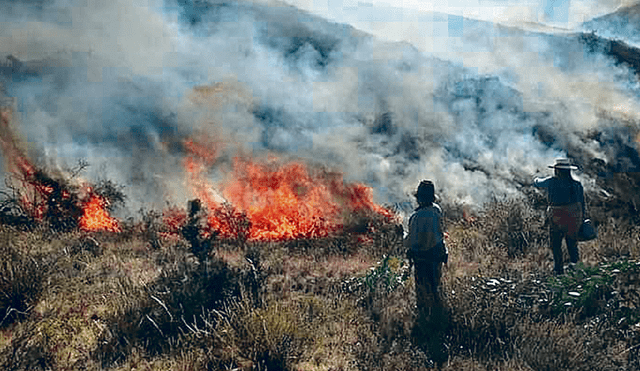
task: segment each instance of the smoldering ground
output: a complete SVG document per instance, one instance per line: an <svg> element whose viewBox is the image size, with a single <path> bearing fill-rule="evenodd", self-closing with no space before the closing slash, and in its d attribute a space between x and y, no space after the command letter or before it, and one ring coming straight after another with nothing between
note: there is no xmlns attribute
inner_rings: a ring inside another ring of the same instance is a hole
<svg viewBox="0 0 640 371"><path fill-rule="evenodd" d="M7 59L0 73L5 94L17 111L14 128L39 165L68 170L81 158L92 164L83 175L91 179L110 179L125 186L131 211L143 206L163 206L165 202L180 203L193 196L184 191L181 161L186 154L185 139L208 137L220 157L209 173L212 179L222 180L225 160L239 153L260 158L269 154L302 159L345 172L346 178L373 186L378 203L406 203L419 179L433 178L443 197L476 206L494 196L519 194L535 174L544 174L555 157L571 155L586 171L580 175L590 189L599 188L598 173L587 171L593 160L605 164L606 171L634 171L639 167L635 137L639 126L636 73L601 48L587 47L580 32L542 33L435 13L419 19L439 44L441 52L424 49L424 45L382 40L346 24L331 22L284 4L243 1L60 1L2 1L0 56ZM442 21L449 25L445 36L433 34Z"/></svg>

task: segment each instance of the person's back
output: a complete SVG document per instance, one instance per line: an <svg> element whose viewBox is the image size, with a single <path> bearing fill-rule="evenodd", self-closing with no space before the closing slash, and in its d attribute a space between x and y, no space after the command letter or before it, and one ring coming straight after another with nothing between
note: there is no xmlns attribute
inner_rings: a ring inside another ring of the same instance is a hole
<svg viewBox="0 0 640 371"><path fill-rule="evenodd" d="M582 222L585 209L584 191L582 185L571 177L571 170L578 169L567 159L557 159L555 164L549 167L554 168L555 175L551 177L534 179L533 186L541 188L547 188L548 194L549 206L548 210L550 243L554 257L554 269L557 274L562 274L564 270L562 252L562 241L565 239L571 263L577 263L579 259L579 253L577 245L577 239L580 226Z"/></svg>
<svg viewBox="0 0 640 371"><path fill-rule="evenodd" d="M534 181L534 186L548 189L548 198L550 206L561 206L576 203L584 204L583 187L579 182L571 177L564 177L552 176L545 178L536 178Z"/></svg>
<svg viewBox="0 0 640 371"><path fill-rule="evenodd" d="M438 244L443 242L443 235L441 226L442 214L441 208L437 204L433 203L431 205L423 207L419 207L411 216L409 220L409 233L407 236L406 243L413 256L423 255Z"/></svg>
<svg viewBox="0 0 640 371"><path fill-rule="evenodd" d="M416 291L418 307L422 310L428 306L427 293L431 293L436 301L438 300L438 289L440 278L440 270L442 263L447 261L447 251L444 243L442 227L442 211L438 205L434 203L435 199L434 186L431 181L422 181L419 185L415 196L419 206L411 216L408 225L409 230L404 242L411 260L415 266Z"/></svg>

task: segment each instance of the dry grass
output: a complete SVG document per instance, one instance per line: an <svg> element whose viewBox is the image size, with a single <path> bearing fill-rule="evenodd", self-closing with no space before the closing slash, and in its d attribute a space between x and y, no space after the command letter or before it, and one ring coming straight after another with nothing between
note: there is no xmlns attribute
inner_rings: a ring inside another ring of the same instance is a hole
<svg viewBox="0 0 640 371"><path fill-rule="evenodd" d="M0 309L5 320L0 325L0 368L8 370L208 370L229 369L254 370L529 370L615 370L640 368L640 318L635 314L640 303L639 227L611 218L600 223L600 239L581 244L583 265L561 277L551 276L552 260L541 210L524 200L505 200L488 205L487 212L470 217L448 220L450 260L443 274L442 306L420 316L416 313L414 284L395 224L354 217L360 227L349 227L344 233L324 239L266 243L212 240L209 252L196 257L184 237L163 233L159 218L148 217L141 225L131 224L120 234L55 233L45 228L23 231L0 226Z"/></svg>

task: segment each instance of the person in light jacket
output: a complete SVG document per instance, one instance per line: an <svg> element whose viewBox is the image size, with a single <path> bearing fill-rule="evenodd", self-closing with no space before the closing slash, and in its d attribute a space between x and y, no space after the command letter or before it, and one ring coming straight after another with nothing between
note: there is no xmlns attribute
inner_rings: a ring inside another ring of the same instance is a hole
<svg viewBox="0 0 640 371"><path fill-rule="evenodd" d="M417 303L420 310L425 309L428 294L433 294L434 300L439 301L438 292L442 263L446 263L448 259L448 253L444 243L443 225L443 214L441 208L435 202L435 188L433 182L424 179L419 185L415 194L418 206L410 217L408 225L408 233L404 241L405 246L408 250L408 254L415 267L415 276Z"/></svg>
<svg viewBox="0 0 640 371"><path fill-rule="evenodd" d="M548 210L550 243L554 259L554 270L556 274L564 274L562 247L562 241L565 240L571 263L579 262L578 233L583 220L585 209L584 191L581 183L572 177L571 171L578 168L570 163L570 159L556 159L555 164L548 166L554 169L554 176L543 178L535 178L533 183L534 187L546 188L548 192Z"/></svg>

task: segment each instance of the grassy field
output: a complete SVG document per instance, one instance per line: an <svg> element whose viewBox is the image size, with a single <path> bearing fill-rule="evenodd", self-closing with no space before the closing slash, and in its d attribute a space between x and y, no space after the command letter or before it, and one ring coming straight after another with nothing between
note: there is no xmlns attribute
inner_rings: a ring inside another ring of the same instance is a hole
<svg viewBox="0 0 640 371"><path fill-rule="evenodd" d="M562 276L552 276L552 263L541 206L532 199L494 201L472 217L454 205L445 205L450 260L443 274L443 306L436 306L427 316L416 317L413 277L402 247L399 227L379 217L359 215L343 231L326 238L280 242L208 239L195 252L192 242L166 228L159 214L146 213L140 222L124 222L120 233L57 232L44 225L27 230L0 225L0 370L418 370L434 368L444 370L640 370L640 228L622 218L601 216L598 240L580 244L582 263Z"/></svg>

